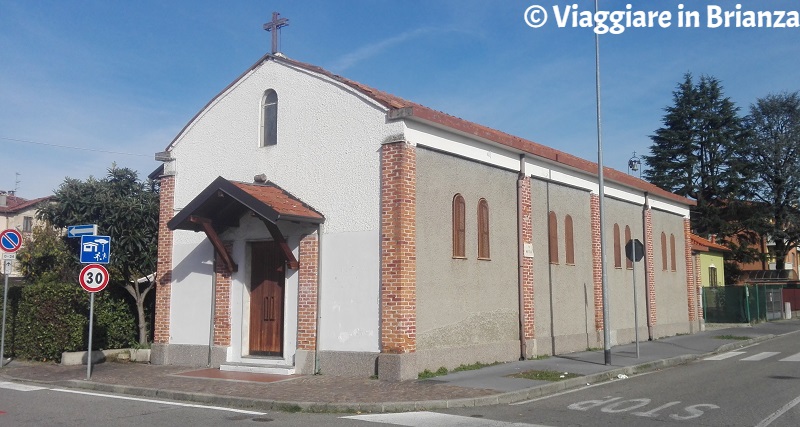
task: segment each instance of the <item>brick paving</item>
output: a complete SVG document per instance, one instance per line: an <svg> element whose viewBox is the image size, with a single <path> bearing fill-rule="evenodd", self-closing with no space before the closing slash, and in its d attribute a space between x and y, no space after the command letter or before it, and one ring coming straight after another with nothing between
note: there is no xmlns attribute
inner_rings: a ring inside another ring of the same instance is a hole
<svg viewBox="0 0 800 427"><path fill-rule="evenodd" d="M202 369L172 366L109 362L95 365L90 382L109 385L205 394L220 396L250 398L285 402L352 403L416 402L421 401L473 398L497 394L495 390L459 387L427 381L413 381L392 382L379 380L328 376L295 376L285 377L261 374L248 374L244 376L224 378L210 378L221 375L216 373L202 374ZM44 363L15 363L0 369L0 376L8 379L27 380L59 386L75 380L86 381L86 366L66 366ZM203 375L198 377L188 375Z"/></svg>

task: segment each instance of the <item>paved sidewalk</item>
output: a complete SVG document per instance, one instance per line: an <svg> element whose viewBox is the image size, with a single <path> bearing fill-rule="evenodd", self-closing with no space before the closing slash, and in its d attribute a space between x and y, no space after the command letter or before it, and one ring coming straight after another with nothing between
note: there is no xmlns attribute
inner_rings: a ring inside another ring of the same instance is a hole
<svg viewBox="0 0 800 427"><path fill-rule="evenodd" d="M640 356L636 358L635 343L612 348L610 365L605 365L603 351L583 352L526 361L506 363L471 371L461 371L432 379L399 382L326 376L286 376L222 372L216 369L194 368L127 363L104 363L95 365L90 382L86 380L86 367L14 361L0 370L0 380L34 382L54 387L67 387L261 410L291 410L346 412L382 412L480 406L526 400L554 393L566 389L616 378L621 374L628 375L669 367L699 359L713 353L727 351L777 336L800 331L800 320L784 320L747 327L737 326L640 343ZM529 370L548 370L580 374L580 377L557 382L536 381L508 377L513 374ZM721 339L723 335L749 338L745 340Z"/></svg>

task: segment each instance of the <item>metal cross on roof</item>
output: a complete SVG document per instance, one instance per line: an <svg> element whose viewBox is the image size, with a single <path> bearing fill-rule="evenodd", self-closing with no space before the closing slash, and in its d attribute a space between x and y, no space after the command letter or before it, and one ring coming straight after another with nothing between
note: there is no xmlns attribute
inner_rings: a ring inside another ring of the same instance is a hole
<svg viewBox="0 0 800 427"><path fill-rule="evenodd" d="M263 25L264 30L272 33L272 38L271 53L274 54L278 52L278 30L282 27L287 26L289 21L287 18L279 18L279 12L273 12L272 17L272 21L268 22Z"/></svg>

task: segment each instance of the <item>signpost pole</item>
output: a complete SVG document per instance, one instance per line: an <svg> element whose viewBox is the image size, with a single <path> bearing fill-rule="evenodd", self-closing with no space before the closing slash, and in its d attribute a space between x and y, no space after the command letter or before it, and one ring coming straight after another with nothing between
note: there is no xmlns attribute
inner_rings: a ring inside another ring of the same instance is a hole
<svg viewBox="0 0 800 427"><path fill-rule="evenodd" d="M7 309L8 289L8 278L10 270L11 264L11 260L4 260L4 283L3 306L2 328L2 332L0 334L0 368L6 365L5 364L4 346L5 340L6 318Z"/></svg>
<svg viewBox="0 0 800 427"><path fill-rule="evenodd" d="M92 291L90 294L90 302L89 325L88 340L87 363L87 380L90 380L91 375L92 359L92 348L93 326L93 316L95 295Z"/></svg>
<svg viewBox="0 0 800 427"><path fill-rule="evenodd" d="M637 253L638 247L634 242L633 247L633 258L632 262L633 268L632 267L633 277L632 283L633 285L634 312L635 335L636 351L636 357L639 358L640 356L639 335L638 312L638 303L636 283L636 273Z"/></svg>

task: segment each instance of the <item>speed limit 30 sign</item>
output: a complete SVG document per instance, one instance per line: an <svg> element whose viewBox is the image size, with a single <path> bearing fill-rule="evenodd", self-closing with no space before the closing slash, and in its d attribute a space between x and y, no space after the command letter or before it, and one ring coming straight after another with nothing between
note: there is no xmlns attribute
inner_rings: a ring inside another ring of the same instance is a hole
<svg viewBox="0 0 800 427"><path fill-rule="evenodd" d="M101 291L105 288L109 281L109 275L107 270L103 265L97 264L88 264L81 270L79 278L80 285L87 291L93 293Z"/></svg>

